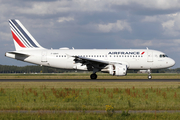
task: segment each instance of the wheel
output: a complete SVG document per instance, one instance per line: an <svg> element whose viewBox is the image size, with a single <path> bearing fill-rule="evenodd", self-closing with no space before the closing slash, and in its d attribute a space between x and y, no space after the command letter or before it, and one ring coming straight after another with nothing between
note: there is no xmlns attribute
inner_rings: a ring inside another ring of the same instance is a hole
<svg viewBox="0 0 180 120"><path fill-rule="evenodd" d="M91 74L90 77L92 79L96 79L97 77L97 75L95 74Z"/></svg>
<svg viewBox="0 0 180 120"><path fill-rule="evenodd" d="M150 75L149 74L148 79L152 79L152 76Z"/></svg>

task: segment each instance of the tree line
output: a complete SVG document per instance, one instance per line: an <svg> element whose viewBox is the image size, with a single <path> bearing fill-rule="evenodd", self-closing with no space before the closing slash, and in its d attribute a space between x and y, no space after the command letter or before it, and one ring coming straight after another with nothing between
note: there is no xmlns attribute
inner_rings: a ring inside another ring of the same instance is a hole
<svg viewBox="0 0 180 120"><path fill-rule="evenodd" d="M32 65L28 66L30 65L26 66L16 66L4 65L0 65L0 73L60 73L67 72L67 70L58 69L44 66Z"/></svg>
<svg viewBox="0 0 180 120"><path fill-rule="evenodd" d="M36 65L20 66L3 65L0 65L0 73L59 73L70 72L74 72L77 70L68 70L60 69L49 67ZM177 69L164 69L156 70L152 70L152 73L180 73L180 68L175 68ZM129 70L126 72L131 73L136 73L140 70Z"/></svg>

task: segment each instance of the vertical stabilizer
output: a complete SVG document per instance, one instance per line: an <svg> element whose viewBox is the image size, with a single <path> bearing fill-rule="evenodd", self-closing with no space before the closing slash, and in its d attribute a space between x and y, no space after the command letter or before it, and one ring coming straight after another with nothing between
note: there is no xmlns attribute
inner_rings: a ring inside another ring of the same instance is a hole
<svg viewBox="0 0 180 120"><path fill-rule="evenodd" d="M20 50L33 49L42 48L40 49L44 48L39 45L39 44L34 38L21 23L19 20L14 19L10 19L9 22L10 27L12 34L13 39L16 51Z"/></svg>

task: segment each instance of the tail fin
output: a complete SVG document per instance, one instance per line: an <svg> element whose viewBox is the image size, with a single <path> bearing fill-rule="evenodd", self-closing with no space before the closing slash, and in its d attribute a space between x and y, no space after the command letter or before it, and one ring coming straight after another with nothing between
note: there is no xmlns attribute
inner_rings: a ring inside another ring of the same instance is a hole
<svg viewBox="0 0 180 120"><path fill-rule="evenodd" d="M9 22L10 27L12 34L12 35L14 42L16 51L21 50L29 49L40 48L44 48L39 45L39 44L34 38L21 23L19 20L14 19L10 19Z"/></svg>

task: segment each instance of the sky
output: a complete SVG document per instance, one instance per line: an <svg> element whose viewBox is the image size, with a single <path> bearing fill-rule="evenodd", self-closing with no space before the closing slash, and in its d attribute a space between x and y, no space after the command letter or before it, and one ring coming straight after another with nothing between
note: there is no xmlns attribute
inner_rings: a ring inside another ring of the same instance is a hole
<svg viewBox="0 0 180 120"><path fill-rule="evenodd" d="M62 47L66 47L78 49L146 49L146 47L163 52L176 61L176 65L172 68L179 68L180 64L179 60L180 56L180 0L0 0L0 42L1 40L0 49L0 65L13 65L22 66L31 64L15 60L4 56L5 52L15 50L8 22L8 19L19 19L22 23L33 36L43 47L48 48L58 49Z"/></svg>

